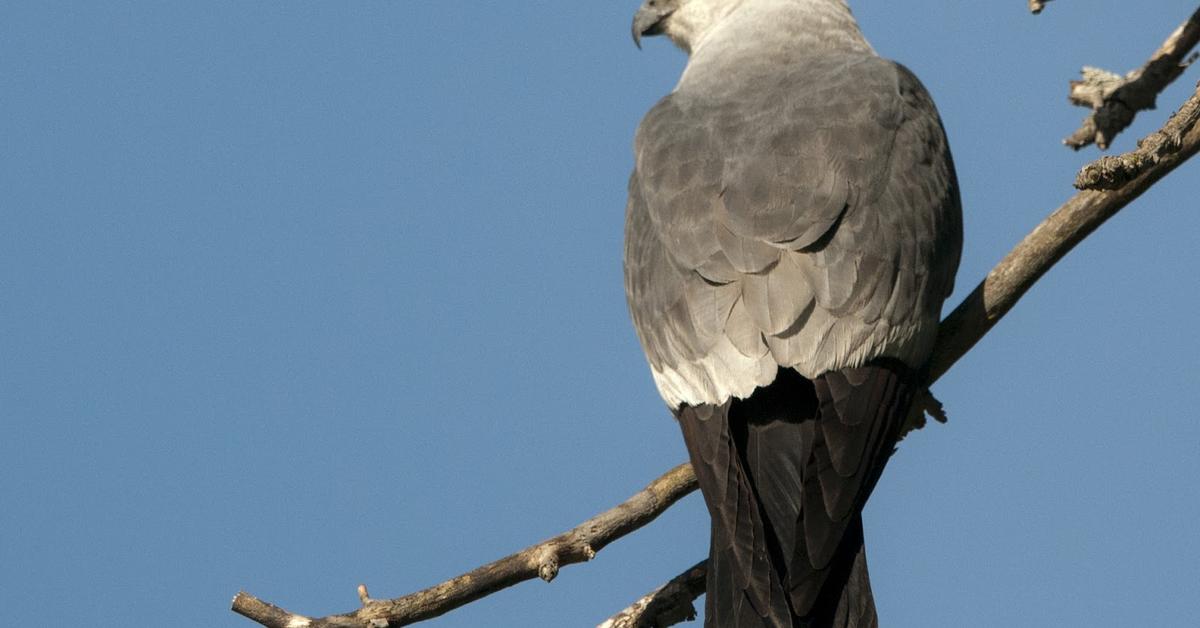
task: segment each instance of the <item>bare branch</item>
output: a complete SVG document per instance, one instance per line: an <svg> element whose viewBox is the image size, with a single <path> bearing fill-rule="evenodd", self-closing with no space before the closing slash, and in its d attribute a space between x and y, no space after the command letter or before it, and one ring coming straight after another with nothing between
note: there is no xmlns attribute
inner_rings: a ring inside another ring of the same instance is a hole
<svg viewBox="0 0 1200 628"><path fill-rule="evenodd" d="M941 324L938 340L931 364L930 382L940 377L1000 320L1038 279L1081 241L1107 220L1138 197L1152 185L1200 150L1200 125L1194 125L1181 139L1179 149L1162 157L1119 188L1105 191L1081 190L1056 210L1007 255L988 275L985 279Z"/></svg>
<svg viewBox="0 0 1200 628"><path fill-rule="evenodd" d="M1107 156L1083 168L1078 175L1074 184L1077 189L1108 190L1117 189L1169 155L1178 151L1182 146L1184 137L1200 119L1200 83L1197 83L1197 90L1178 112L1172 115L1164 127L1139 141L1137 149L1118 156Z"/></svg>
<svg viewBox="0 0 1200 628"><path fill-rule="evenodd" d="M706 584L707 561L702 560L661 587L643 597L627 608L600 624L597 628L655 628L671 626L684 621L691 621L697 616L692 602L704 592Z"/></svg>
<svg viewBox="0 0 1200 628"><path fill-rule="evenodd" d="M1113 138L1130 125L1138 112L1155 108L1157 96L1170 84L1196 59L1196 55L1187 56L1200 40L1200 7L1185 22L1176 29L1142 67L1123 76L1097 68L1085 67L1082 71L1083 80L1071 81L1069 99L1074 104L1093 109L1077 131L1064 140L1065 144L1077 150L1094 143L1102 149L1107 149Z"/></svg>
<svg viewBox="0 0 1200 628"><path fill-rule="evenodd" d="M623 503L588 520L573 529L538 544L425 590L391 600L372 600L361 585L358 594L364 606L356 612L316 619L293 614L242 592L234 600L232 610L270 628L325 628L401 626L432 618L520 582L539 577L548 582L554 579L562 566L591 560L604 547L650 522L681 498L697 488L696 478L689 464L683 464L669 471Z"/></svg>
<svg viewBox="0 0 1200 628"><path fill-rule="evenodd" d="M1181 136L1177 150L1163 155L1115 189L1104 191L1082 190L1057 209L1018 244L941 324L937 344L931 361L930 384L942 376L986 334L1049 269L1102 224L1137 198L1154 184L1200 150L1200 125L1193 124ZM654 608L656 614L643 623L613 624L619 626L664 628L682 620L665 623L658 618L683 616L684 611L692 609L692 601L704 591L698 591L692 599L684 599L668 585L649 594L608 622L616 621L639 608ZM703 579L708 564L702 561L679 575L671 583L691 578ZM1168 125L1184 115L1184 111L1199 107L1200 91L1198 86L1198 91Z"/></svg>
<svg viewBox="0 0 1200 628"><path fill-rule="evenodd" d="M276 628L354 628L406 625L437 616L513 584L536 577L552 580L561 566L585 561L613 541L645 525L698 486L689 464L676 467L624 503L589 520L570 531L431 588L393 600L371 601L364 588L358 592L365 605L358 612L315 619L296 615L240 592L234 601L233 610L266 626ZM943 321L931 363L930 383L934 382L979 341L1053 265L1083 239L1163 177L1200 150L1200 126L1193 122L1189 130L1183 131L1176 151L1162 154L1137 175L1116 189L1104 191L1082 190L1056 210L1001 261L975 290ZM615 623L611 626L667 626L666 618L685 619L691 611L691 601L701 594L704 566L701 562L609 621L649 621L658 623ZM1168 125L1177 124L1178 119L1199 116L1181 111ZM1184 107L1190 112L1198 97L1194 96Z"/></svg>
<svg viewBox="0 0 1200 628"><path fill-rule="evenodd" d="M1131 168L1119 168L1121 174L1111 174L1111 183L1100 183L1101 190L1083 190L1064 203L1019 243L942 323L930 367L929 383L936 381L972 348L1053 265L1107 220L1200 150L1200 85L1197 92L1161 130L1138 143L1145 155ZM668 472L623 503L555 537L423 591L390 600L373 600L362 585L357 592L363 607L353 613L317 618L296 615L241 591L233 600L232 610L269 628L384 628L402 626L432 618L505 588L538 577L550 582L562 566L589 560L608 544L644 526L698 486L691 466L685 463ZM706 563L702 561L601 625L609 628L669 626L694 616L692 601L703 592ZM1091 171L1118 172L1101 161L1086 167L1080 177ZM1099 180L1108 182L1110 175L1100 174Z"/></svg>

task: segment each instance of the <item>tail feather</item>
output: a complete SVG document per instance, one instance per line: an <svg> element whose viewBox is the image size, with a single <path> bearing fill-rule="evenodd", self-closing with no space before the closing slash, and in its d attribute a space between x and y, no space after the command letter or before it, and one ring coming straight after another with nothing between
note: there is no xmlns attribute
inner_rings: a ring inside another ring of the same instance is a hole
<svg viewBox="0 0 1200 628"><path fill-rule="evenodd" d="M915 376L901 364L889 361L827 374L810 381L790 369L782 369L775 381L744 400L734 400L718 406L682 407L676 411L712 520L709 575L707 586L706 625L721 627L785 626L856 628L877 625L867 572L860 512L893 449L912 398Z"/></svg>
<svg viewBox="0 0 1200 628"><path fill-rule="evenodd" d="M848 628L878 628L878 621L867 569L865 547L860 540L858 549L853 560L851 571L840 596L831 625Z"/></svg>

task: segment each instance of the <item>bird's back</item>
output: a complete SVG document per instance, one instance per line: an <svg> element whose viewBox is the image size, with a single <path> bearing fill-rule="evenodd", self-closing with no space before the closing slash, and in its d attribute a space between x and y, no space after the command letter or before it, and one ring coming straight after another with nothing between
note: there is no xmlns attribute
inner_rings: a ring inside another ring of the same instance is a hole
<svg viewBox="0 0 1200 628"><path fill-rule="evenodd" d="M647 114L637 133L626 223L625 282L631 314L659 391L678 419L713 522L706 606L708 626L869 627L876 623L863 549L861 512L902 430L936 335L940 308L952 289L961 247L960 200L948 143L932 100L912 72L873 54L841 0L658 0L646 3L635 22L671 34L671 18L682 10L689 21L673 37L693 53L678 87Z"/></svg>
<svg viewBox="0 0 1200 628"><path fill-rule="evenodd" d="M776 366L792 367L807 377L881 357L893 357L912 365L923 364L933 343L941 304L952 288L961 244L961 210L949 149L933 102L916 78L903 67L871 55L833 54L802 57L770 76L760 69L732 75L717 88L685 83L657 104L644 118L635 140L636 168L631 180L626 229L626 289L631 312L661 393L670 405L720 402L730 397L744 397L772 380Z"/></svg>

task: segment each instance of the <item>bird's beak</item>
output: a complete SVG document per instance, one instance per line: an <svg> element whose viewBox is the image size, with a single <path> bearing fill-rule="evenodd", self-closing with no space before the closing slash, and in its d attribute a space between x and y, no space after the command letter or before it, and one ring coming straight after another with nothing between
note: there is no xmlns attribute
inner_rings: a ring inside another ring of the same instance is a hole
<svg viewBox="0 0 1200 628"><path fill-rule="evenodd" d="M640 49L642 36L655 36L663 33L666 19L671 15L672 11L663 9L660 5L664 4L663 0L647 0L639 9L634 17L632 27L632 35L636 46Z"/></svg>

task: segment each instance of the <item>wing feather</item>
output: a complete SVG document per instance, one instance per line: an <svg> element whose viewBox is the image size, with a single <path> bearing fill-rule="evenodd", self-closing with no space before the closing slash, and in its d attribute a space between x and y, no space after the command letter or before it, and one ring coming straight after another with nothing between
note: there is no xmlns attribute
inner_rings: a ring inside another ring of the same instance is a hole
<svg viewBox="0 0 1200 628"><path fill-rule="evenodd" d="M654 107L640 126L635 144L636 162L627 213L626 288L636 327L665 399L672 405L722 402L730 396L745 397L775 373L757 362L763 355L810 378L882 357L892 357L920 365L931 349L941 304L952 287L960 249L961 222L958 193L945 137L930 97L907 69L876 57L826 56L790 65L781 76L740 76L718 97L679 89ZM774 98L751 83L769 78L789 98ZM724 348L731 345L748 361L740 362Z"/></svg>

